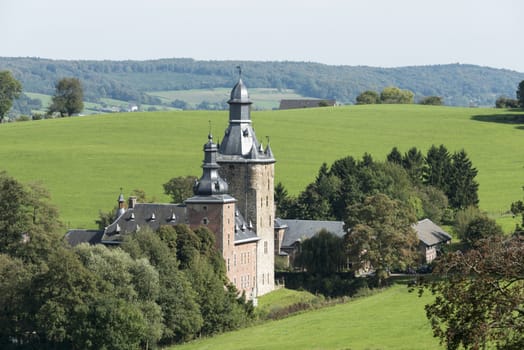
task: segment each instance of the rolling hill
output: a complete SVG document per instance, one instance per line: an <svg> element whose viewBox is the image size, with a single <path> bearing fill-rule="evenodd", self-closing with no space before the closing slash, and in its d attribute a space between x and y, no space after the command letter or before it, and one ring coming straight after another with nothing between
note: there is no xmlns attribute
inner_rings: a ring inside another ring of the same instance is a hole
<svg viewBox="0 0 524 350"><path fill-rule="evenodd" d="M400 350L419 349L431 350L444 349L439 344L438 339L433 338L429 322L425 317L424 305L430 302L432 297L426 293L420 299L416 293L409 293L405 286L397 285L383 292L367 297L357 299L344 304L308 312L277 321L270 322L206 339L198 340L185 345L170 347L171 350L240 349L345 349L357 350L378 349Z"/></svg>
<svg viewBox="0 0 524 350"><path fill-rule="evenodd" d="M23 181L39 181L49 189L67 227L92 228L100 210L108 210L114 206L121 187L126 196L134 189L143 189L151 197L159 201L169 201L162 191L162 184L175 176L202 174L200 167L203 157L202 146L206 141L210 123L216 141L220 140L227 124L227 112L193 111L170 111L172 112L126 113L0 124L0 168ZM258 138L266 144L266 135L270 138L271 146L276 158L276 182L280 181L295 195L314 179L321 164L349 155L359 158L367 151L377 160L383 160L392 147L396 146L404 153L413 145L425 152L433 144L443 144L452 152L464 148L478 171L480 206L494 217L499 217L507 211L511 202L522 198L522 181L524 170L522 157L524 124L524 112L492 109L423 106L415 105L368 105L279 111L255 111L252 115Z"/></svg>
<svg viewBox="0 0 524 350"><path fill-rule="evenodd" d="M272 89L279 91L291 90L295 95L315 98L334 99L343 104L353 104L358 94L366 90L380 91L386 86L395 86L413 91L417 100L425 96L442 96L446 105L463 106L494 106L496 98L503 95L514 98L518 83L524 79L524 73L465 64L454 64L389 68L358 66L333 66L308 62L213 61L202 61L178 58L143 61L73 61L38 58L22 58L0 57L0 70L10 70L17 79L21 81L25 92L51 95L58 80L64 77L75 77L80 79L84 86L86 101L98 104L104 98L145 105L152 105L159 109L172 106L175 100L167 100L157 97L158 92L229 88L236 77L235 66L242 66L244 80L249 88Z"/></svg>

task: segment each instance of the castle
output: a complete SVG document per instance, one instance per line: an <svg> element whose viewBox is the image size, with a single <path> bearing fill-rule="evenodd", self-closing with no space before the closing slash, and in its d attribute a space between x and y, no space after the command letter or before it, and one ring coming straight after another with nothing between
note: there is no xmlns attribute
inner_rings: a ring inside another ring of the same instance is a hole
<svg viewBox="0 0 524 350"><path fill-rule="evenodd" d="M194 186L194 196L179 204L149 203L137 203L136 197L129 197L127 208L122 193L118 199L118 209L114 222L102 230L70 230L66 235L66 239L72 246L85 242L93 244L117 245L121 243L124 235L139 231L142 228L148 227L154 231L163 225L187 224L192 228L205 226L215 233L216 245L224 258L228 279L251 300L274 289L274 166L275 160L269 144L264 148L257 139L252 125L250 112L251 104L246 87L240 78L231 92L229 102L229 123L221 145L214 143L210 134L204 148L203 174Z"/></svg>

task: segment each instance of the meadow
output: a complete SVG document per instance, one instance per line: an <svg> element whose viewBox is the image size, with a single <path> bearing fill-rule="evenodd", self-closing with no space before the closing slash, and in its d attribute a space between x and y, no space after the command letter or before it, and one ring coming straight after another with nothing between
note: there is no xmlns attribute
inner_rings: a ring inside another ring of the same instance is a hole
<svg viewBox="0 0 524 350"><path fill-rule="evenodd" d="M429 322L425 316L424 305L432 301L432 295L425 293L420 299L416 292L410 293L405 285L397 285L371 296L354 299L346 303L307 312L276 321L271 321L255 326L193 342L185 345L170 347L171 350L215 350L226 349L230 350L241 349L334 349L361 350L368 349L399 350L422 349L429 350L445 349L432 334Z"/></svg>
<svg viewBox="0 0 524 350"><path fill-rule="evenodd" d="M191 175L200 176L203 156L202 147L211 128L215 141L220 141L228 121L228 112L192 111L171 111L167 112L121 113L4 124L0 125L0 168L23 182L38 181L50 190L54 203L59 207L62 219L68 227L93 228L100 209L106 211L114 206L121 187L126 197L134 189L141 189L158 201L169 201L163 193L162 185L174 176ZM430 146L443 144L452 152L464 148L478 171L480 206L494 217L500 217L508 210L510 203L523 197L524 161L522 157L524 125L524 113L486 108L468 108L409 105L366 105L280 111L253 111L252 118L258 139L266 145L268 136L276 159L276 182L281 181L292 194L296 194L314 179L322 162L328 163L348 155L359 158L367 151L377 160L382 160L395 145L403 153L414 145L425 153Z"/></svg>

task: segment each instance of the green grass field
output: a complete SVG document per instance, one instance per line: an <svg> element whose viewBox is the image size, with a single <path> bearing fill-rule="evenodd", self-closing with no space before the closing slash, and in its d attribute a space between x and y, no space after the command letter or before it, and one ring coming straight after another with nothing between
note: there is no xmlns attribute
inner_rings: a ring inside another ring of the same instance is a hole
<svg viewBox="0 0 524 350"><path fill-rule="evenodd" d="M41 181L50 191L68 227L93 228L99 209L107 210L114 206L121 186L126 196L138 187L161 202L169 199L163 194L162 185L172 177L191 174L200 176L203 156L202 147L206 141L210 120L215 140L220 140L227 124L228 112L190 111L112 114L5 124L0 125L0 166L21 181ZM382 161L394 145L404 152L413 145L425 152L433 144L445 144L450 152L464 148L479 171L481 208L498 217L509 208L510 203L523 197L524 160L521 155L524 144L524 122L503 122L509 118L524 118L524 113L493 109L438 107L411 105L369 105L280 111L255 111L252 115L258 139L266 143L266 136L270 136L271 146L276 158L276 182L280 181L295 195L314 179L322 162L329 163L348 154L358 158L365 152Z"/></svg>
<svg viewBox="0 0 524 350"><path fill-rule="evenodd" d="M361 350L368 349L397 350L422 349L426 350L437 349L444 349L432 335L429 323L425 316L424 305L432 301L432 296L425 293L420 299L415 292L410 294L405 286L397 285L385 291L368 297L355 299L345 304L341 304L292 316L281 320L269 322L259 325L197 341L184 345L171 347L170 350L249 349L332 349Z"/></svg>

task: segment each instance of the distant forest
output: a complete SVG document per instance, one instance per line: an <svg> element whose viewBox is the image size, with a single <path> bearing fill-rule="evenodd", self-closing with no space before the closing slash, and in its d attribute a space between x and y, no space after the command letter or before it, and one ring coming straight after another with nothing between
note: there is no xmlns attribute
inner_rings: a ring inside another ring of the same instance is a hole
<svg viewBox="0 0 524 350"><path fill-rule="evenodd" d="M514 98L518 83L524 79L524 73L509 70L461 64L456 64L391 68L380 68L364 66L335 66L306 62L213 61L203 61L181 58L140 61L111 61L55 60L36 58L12 58L0 57L0 70L10 70L23 85L24 92L40 93L51 95L55 92L55 82L64 77L78 77L83 84L85 101L98 102L101 97L145 104L162 104L157 97L147 95L147 92L157 91L199 89L231 87L237 78L236 66L241 66L243 79L249 88L264 88L291 89L303 96L327 99L336 99L338 103L347 104L355 103L356 96L366 90L381 91L384 87L393 86L411 90L415 95L415 102L426 96L441 96L445 105L460 106L494 106L497 97L504 96Z"/></svg>

